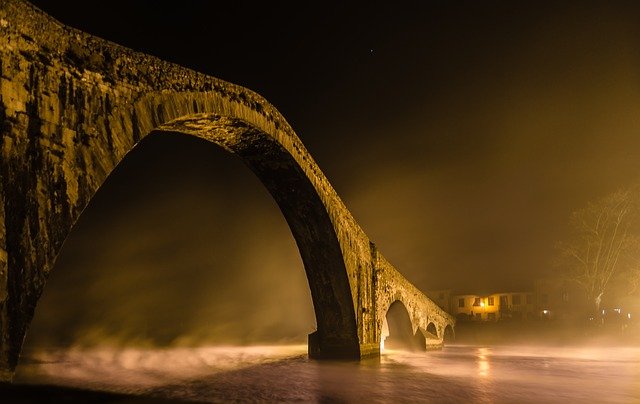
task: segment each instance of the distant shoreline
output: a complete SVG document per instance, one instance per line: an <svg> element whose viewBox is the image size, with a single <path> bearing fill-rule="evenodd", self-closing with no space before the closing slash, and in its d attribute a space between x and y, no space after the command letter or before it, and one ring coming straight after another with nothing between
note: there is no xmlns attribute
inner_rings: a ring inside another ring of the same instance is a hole
<svg viewBox="0 0 640 404"><path fill-rule="evenodd" d="M456 326L456 334L455 343L464 344L503 345L569 346L589 345L602 346L640 346L640 330L636 327L629 328L622 332L620 328L606 327L570 326L562 322L548 321L543 322L507 321L490 322L482 321L459 321Z"/></svg>

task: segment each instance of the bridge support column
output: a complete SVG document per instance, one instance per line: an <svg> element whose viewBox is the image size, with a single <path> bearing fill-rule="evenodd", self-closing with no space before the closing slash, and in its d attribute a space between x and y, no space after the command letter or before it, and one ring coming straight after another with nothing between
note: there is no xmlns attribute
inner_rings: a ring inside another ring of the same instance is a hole
<svg viewBox="0 0 640 404"><path fill-rule="evenodd" d="M9 333L4 330L9 330L8 312L7 314L6 300L0 302L0 357L0 382L7 382L12 380L15 368L15 361L11 359L14 357L10 344L9 337ZM0 292L4 292L1 289Z"/></svg>
<svg viewBox="0 0 640 404"><path fill-rule="evenodd" d="M319 331L317 331L308 335L308 354L311 359L332 359L355 360L359 359L360 355L357 345L350 341L345 339L340 339L323 337Z"/></svg>
<svg viewBox="0 0 640 404"><path fill-rule="evenodd" d="M11 355L11 351L8 337L9 333L4 330L9 330L9 325L6 301L6 288L4 289L0 288L0 308L0 382L7 382L12 380L14 367L11 363L10 359ZM6 281L6 264L4 267L0 261L0 270L3 274L3 281Z"/></svg>
<svg viewBox="0 0 640 404"><path fill-rule="evenodd" d="M10 382L12 381L14 372L11 370L8 361L8 357L7 352L3 351L0 355L1 355L0 360L0 382Z"/></svg>
<svg viewBox="0 0 640 404"><path fill-rule="evenodd" d="M8 320L8 291L7 287L8 273L8 256L6 248L5 208L5 200L3 190L3 182L0 178L0 381L11 381L13 374L9 359L10 355L8 332L9 327Z"/></svg>
<svg viewBox="0 0 640 404"><path fill-rule="evenodd" d="M377 343L360 344L360 359L371 358L375 358L380 356L380 344L379 342Z"/></svg>
<svg viewBox="0 0 640 404"><path fill-rule="evenodd" d="M325 338L324 341L317 331L308 335L308 354L311 359L324 359L347 360L356 360L373 357L378 357L380 354L380 347L379 343L361 344L357 345L348 341L340 340L332 341Z"/></svg>

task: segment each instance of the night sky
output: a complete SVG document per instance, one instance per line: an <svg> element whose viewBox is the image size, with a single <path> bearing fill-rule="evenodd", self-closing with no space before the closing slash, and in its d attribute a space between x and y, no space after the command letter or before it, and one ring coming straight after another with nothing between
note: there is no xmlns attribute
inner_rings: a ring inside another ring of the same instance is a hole
<svg viewBox="0 0 640 404"><path fill-rule="evenodd" d="M182 1L178 2L136 1L81 2L35 1L38 6L66 24L142 52L248 87L267 98L288 120L365 231L385 256L421 290L445 288L480 293L531 289L534 278L554 273L554 245L567 234L569 214L591 201L637 180L640 173L640 5L636 2L549 2L475 1L368 2L361 5L321 2ZM202 141L178 135L147 139L122 163L83 216L61 255L43 299L61 316L69 285L78 285L74 302L85 302L96 310L67 316L74 325L82 315L122 321L131 306L146 308L130 319L134 325L160 311L169 318L184 318L166 331L170 340L180 326L193 336L225 333L247 340L259 340L267 335L296 336L313 331L314 319L302 264L287 225L267 192L239 160ZM253 330L229 331L238 316L254 322ZM127 296L130 306L108 306L119 295ZM193 315L171 313L193 307ZM215 318L208 325L192 318Z"/></svg>

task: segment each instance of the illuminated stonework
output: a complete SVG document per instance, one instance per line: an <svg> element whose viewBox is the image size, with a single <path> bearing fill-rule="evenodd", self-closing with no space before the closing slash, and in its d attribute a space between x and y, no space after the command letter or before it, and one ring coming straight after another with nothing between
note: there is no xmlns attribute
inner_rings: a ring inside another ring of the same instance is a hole
<svg viewBox="0 0 640 404"><path fill-rule="evenodd" d="M453 319L422 294L381 256L356 222L290 126L275 108L253 91L110 43L62 25L28 3L17 0L3 0L0 4L0 262L0 369L3 379L10 379L17 363L24 337L49 273L65 239L84 208L113 169L140 140L151 133L176 132L204 138L239 156L265 184L281 209L296 239L310 284L318 329L309 339L309 354L318 358L357 358L378 354L383 315L394 300L401 300L409 310L416 329L434 323L440 340L447 325L453 326Z"/></svg>

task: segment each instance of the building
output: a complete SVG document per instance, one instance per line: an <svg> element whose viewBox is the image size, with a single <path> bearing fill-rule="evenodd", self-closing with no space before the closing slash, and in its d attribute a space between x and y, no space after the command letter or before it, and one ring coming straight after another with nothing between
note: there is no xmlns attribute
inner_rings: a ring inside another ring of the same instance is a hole
<svg viewBox="0 0 640 404"><path fill-rule="evenodd" d="M538 278L534 283L534 291L536 303L536 310L541 318L546 319L555 319L565 321L578 321L588 317L593 309L585 294L584 290L575 282L559 277Z"/></svg>
<svg viewBox="0 0 640 404"><path fill-rule="evenodd" d="M466 294L460 295L451 295L451 314L457 318L462 320L471 319L478 321L493 321L509 319L530 319L535 317L535 306L532 292L505 292L485 295Z"/></svg>
<svg viewBox="0 0 640 404"><path fill-rule="evenodd" d="M449 289L428 291L426 295L443 309L455 317L460 320L493 321L512 319L530 319L539 317L534 293L530 292L510 292L487 294L483 295L475 294L456 294Z"/></svg>
<svg viewBox="0 0 640 404"><path fill-rule="evenodd" d="M629 294L623 286L612 284L607 292L603 296L600 313L593 315L594 305L587 297L584 291L576 282L569 279L557 276L535 279L533 291L493 293L489 294L458 294L449 289L428 291L427 294L436 304L459 320L489 321L508 320L558 320L567 324L578 324L587 321L598 321L604 323L609 319L615 319L619 317L629 323L637 317L640 318L640 293Z"/></svg>

